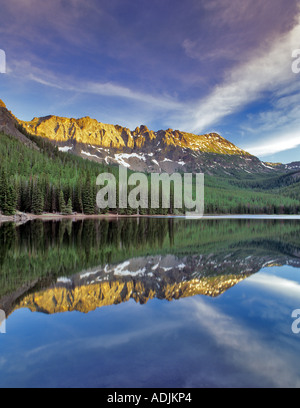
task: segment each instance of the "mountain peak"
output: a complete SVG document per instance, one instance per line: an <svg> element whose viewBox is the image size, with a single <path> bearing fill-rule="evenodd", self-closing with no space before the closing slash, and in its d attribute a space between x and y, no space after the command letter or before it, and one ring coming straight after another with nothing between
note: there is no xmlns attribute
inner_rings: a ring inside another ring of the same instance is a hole
<svg viewBox="0 0 300 408"><path fill-rule="evenodd" d="M259 159L246 152L216 133L199 135L171 129L161 130L154 132L145 125L141 125L133 131L119 125L105 124L86 116L79 119L67 118L51 115L40 118L36 117L31 121L22 121L13 116L6 108L5 104L0 99L0 131L14 136L28 144L32 142L25 136L29 134L47 139L64 152L70 152L90 160L113 165L119 164L135 171L156 172L165 172L172 173L176 171L195 172L205 172L209 174L221 173L232 174L237 170L249 173L263 171L275 171L270 167L262 164Z"/></svg>
<svg viewBox="0 0 300 408"><path fill-rule="evenodd" d="M215 133L199 135L171 129L154 132L145 125L141 125L133 131L127 128L117 125L104 124L87 116L80 119L66 118L54 116L47 116L43 118L36 118L30 122L18 121L26 131L34 135L45 137L63 151L69 151L89 159L108 164L121 164L136 171L165 172L171 173L178 170L183 171L202 171L207 168L209 172L214 172L221 168L231 168L234 161L239 168L252 169L261 162L249 154Z"/></svg>
<svg viewBox="0 0 300 408"><path fill-rule="evenodd" d="M4 102L0 99L0 108L3 108L7 109L7 108Z"/></svg>

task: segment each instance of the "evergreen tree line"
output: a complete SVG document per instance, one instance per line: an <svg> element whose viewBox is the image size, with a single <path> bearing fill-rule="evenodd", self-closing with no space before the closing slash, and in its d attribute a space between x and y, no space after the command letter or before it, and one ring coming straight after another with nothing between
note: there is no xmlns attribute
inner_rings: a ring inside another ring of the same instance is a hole
<svg viewBox="0 0 300 408"><path fill-rule="evenodd" d="M32 140L38 145L38 149L29 148L15 138L0 133L0 213L7 215L14 215L17 211L39 215L43 213L59 213L63 214L82 213L89 215L111 212L122 215L130 215L134 214L151 215L184 214L186 209L174 209L172 204L174 196L174 187L171 182L170 200L171 204L170 208L163 208L162 199L164 193L161 188L160 192L161 198L159 208L153 209L151 205L150 175L148 175L149 195L147 208L140 207L135 209L129 207L124 209L118 207L119 200L118 167L104 165L80 158L68 153L62 153L50 143L38 137ZM205 177L205 214L237 214L296 214L300 213L299 184L272 191L261 191L230 184L228 180L211 177ZM115 177L117 182L117 208L108 208L98 209L96 201L97 191L96 178L102 172L112 173ZM128 194L135 187L128 187ZM129 177L132 172L127 172Z"/></svg>
<svg viewBox="0 0 300 408"><path fill-rule="evenodd" d="M149 185L148 207L146 208L142 205L138 208L119 208L119 184L116 176L116 192L117 190L116 208L98 208L96 198L98 189L96 185L96 178L89 173L75 181L61 183L60 179L57 183L50 181L49 177L44 174L40 176L36 175L32 176L28 179L24 177L16 176L9 176L4 168L0 168L0 211L5 215L13 215L17 212L31 213L38 215L45 213L59 213L63 215L70 215L74 213L78 213L88 215L101 214L109 212L121 215L131 215L135 214L146 215L161 215L174 214L173 204L173 187L171 184L170 208L164 208L163 203L163 195L162 188L160 188L161 199L159 208L155 209L151 209L151 190ZM134 186L128 189L128 195L129 195ZM137 201L141 200L138 194Z"/></svg>
<svg viewBox="0 0 300 408"><path fill-rule="evenodd" d="M4 168L0 169L0 211L6 215L14 215L17 211L39 215L43 213L60 213L64 215L69 215L75 212L89 215L97 213L96 204L96 184L92 183L91 176L88 174L85 178L81 178L77 181L69 184L56 184L52 182L45 176L32 176L29 180L23 177L8 177Z"/></svg>
<svg viewBox="0 0 300 408"><path fill-rule="evenodd" d="M6 215L14 215L17 211L39 215L46 213L59 213L65 215L76 213L90 215L96 214L111 213L122 215L161 215L184 214L187 209L173 209L174 192L172 183L170 195L170 208L163 208L163 192L160 191L161 197L159 209L151 209L151 190L149 185L148 208L119 208L118 191L119 187L117 182L117 208L98 209L96 199L97 194L96 177L88 173L75 180L62 184L60 180L56 183L51 181L47 175L25 177L15 176L9 176L4 168L0 168L0 211ZM238 190L220 190L207 187L205 191L205 214L300 214L300 204L298 200L288 197L277 197L270 194ZM127 190L129 194L133 186Z"/></svg>
<svg viewBox="0 0 300 408"><path fill-rule="evenodd" d="M73 155L60 152L48 142L41 139L37 149L29 148L14 138L0 133L0 213L7 215L13 215L18 211L40 215L45 212L69 214L73 212L84 213L88 215L97 213L96 202L96 178L101 171L112 171L104 166L80 158Z"/></svg>

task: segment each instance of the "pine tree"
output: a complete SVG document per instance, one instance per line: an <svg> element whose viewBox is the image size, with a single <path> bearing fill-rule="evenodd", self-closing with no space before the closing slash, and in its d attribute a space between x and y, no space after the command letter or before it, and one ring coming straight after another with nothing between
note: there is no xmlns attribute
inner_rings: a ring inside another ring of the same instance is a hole
<svg viewBox="0 0 300 408"><path fill-rule="evenodd" d="M74 204L74 210L80 213L83 213L83 207L82 188L82 183L81 178L77 183L75 187L75 191L74 195L75 199Z"/></svg>
<svg viewBox="0 0 300 408"><path fill-rule="evenodd" d="M32 211L31 210L32 194L33 189L32 180L30 180L22 183L22 188L21 207L21 211L28 212Z"/></svg>
<svg viewBox="0 0 300 408"><path fill-rule="evenodd" d="M5 200L7 189L7 180L6 173L4 169L1 169L0 174L0 209L2 212L5 204Z"/></svg>
<svg viewBox="0 0 300 408"><path fill-rule="evenodd" d="M55 186L52 186L51 189L51 200L50 211L54 212L53 213L57 212L57 201L58 197L57 196L57 192Z"/></svg>
<svg viewBox="0 0 300 408"><path fill-rule="evenodd" d="M11 184L8 179L6 171L3 168L0 174L0 208L4 215L14 215L16 211L17 199L16 191L15 190L15 186Z"/></svg>
<svg viewBox="0 0 300 408"><path fill-rule="evenodd" d="M14 187L15 186L9 185L7 188L7 192L5 202L3 209L3 213L6 215L14 215L16 211L16 193Z"/></svg>
<svg viewBox="0 0 300 408"><path fill-rule="evenodd" d="M44 199L43 195L42 190L38 182L38 180L35 184L34 182L32 196L31 210L33 214L40 215L43 213L44 207Z"/></svg>
<svg viewBox="0 0 300 408"><path fill-rule="evenodd" d="M66 210L66 206L63 192L64 191L60 190L59 199L59 211L63 214L65 214Z"/></svg>
<svg viewBox="0 0 300 408"><path fill-rule="evenodd" d="M15 184L16 202L16 209L19 211L21 211L21 203L22 205L21 198L22 193L21 184L21 180L22 179L18 178L15 180Z"/></svg>
<svg viewBox="0 0 300 408"><path fill-rule="evenodd" d="M83 193L82 198L84 214L91 215L95 213L95 205L94 190L92 185L91 178L90 174L88 172L83 190Z"/></svg>
<svg viewBox="0 0 300 408"><path fill-rule="evenodd" d="M72 205L72 203L71 196L68 200L67 206L66 206L65 210L65 214L67 215L71 215L73 210Z"/></svg>
<svg viewBox="0 0 300 408"><path fill-rule="evenodd" d="M51 208L51 184L50 184L48 176L47 175L43 181L43 186L42 191L43 189L44 207L44 211L46 212L50 212Z"/></svg>

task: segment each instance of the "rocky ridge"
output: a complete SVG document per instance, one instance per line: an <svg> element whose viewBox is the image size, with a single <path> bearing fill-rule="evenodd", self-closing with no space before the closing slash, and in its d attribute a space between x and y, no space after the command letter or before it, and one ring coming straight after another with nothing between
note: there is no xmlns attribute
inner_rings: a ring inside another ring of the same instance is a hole
<svg viewBox="0 0 300 408"><path fill-rule="evenodd" d="M202 172L208 175L212 174L235 175L240 172L249 173L268 173L282 170L282 166L261 162L258 158L239 148L218 134L214 133L200 135L169 129L155 132L142 125L133 131L119 125L104 124L88 117L77 119L60 117L51 115L27 121L20 120L7 110L4 102L0 100L0 131L16 138L32 148L38 148L28 135L38 136L46 139L56 146L60 151L72 153L83 158L110 165L120 165L134 171L151 172Z"/></svg>
<svg viewBox="0 0 300 408"><path fill-rule="evenodd" d="M106 265L83 271L79 274L68 277L61 277L57 279L56 283L45 289L36 290L27 294L18 302L14 309L27 308L34 312L40 312L50 314L74 311L87 313L100 307L119 304L134 299L137 303L144 304L155 298L170 301L198 295L217 297L248 277L256 273L263 267L287 264L300 268L300 262L293 257L280 256L275 259L270 256L258 257L236 257L235 253L224 256L217 256L212 254L208 256L200 255L194 255L179 258L173 255L161 256L150 256L130 259L119 264Z"/></svg>
<svg viewBox="0 0 300 408"><path fill-rule="evenodd" d="M49 116L41 118L35 118L29 122L19 121L19 123L28 133L46 138L58 147L60 151L73 153L82 157L102 163L120 165L135 171L162 172L189 171L201 171L211 174L221 171L229 174L233 171L259 172L274 171L273 167L264 165L259 159L239 148L216 133L197 135L170 129L154 132L143 125L133 130L117 125L104 124L88 117L78 119Z"/></svg>

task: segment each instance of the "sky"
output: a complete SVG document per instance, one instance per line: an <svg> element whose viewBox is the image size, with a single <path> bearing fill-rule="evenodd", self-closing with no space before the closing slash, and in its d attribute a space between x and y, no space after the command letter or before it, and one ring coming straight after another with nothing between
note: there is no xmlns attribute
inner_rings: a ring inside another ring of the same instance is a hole
<svg viewBox="0 0 300 408"><path fill-rule="evenodd" d="M125 126L133 130L142 123L154 131L170 128L200 134L215 132L264 161L287 163L300 160L300 73L293 72L292 66L299 67L296 50L300 49L300 0L290 0L141 0L52 0L47 2L40 0L1 0L0 50L6 53L6 74L0 74L0 98L19 119L30 120L34 117L53 115L77 118L89 116L101 122Z"/></svg>

